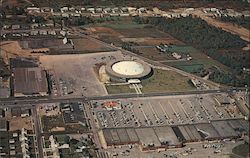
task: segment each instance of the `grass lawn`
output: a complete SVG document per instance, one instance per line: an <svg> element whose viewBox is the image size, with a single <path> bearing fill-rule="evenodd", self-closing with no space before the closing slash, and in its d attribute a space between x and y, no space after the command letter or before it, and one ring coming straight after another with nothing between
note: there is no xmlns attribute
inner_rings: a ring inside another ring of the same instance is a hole
<svg viewBox="0 0 250 158"><path fill-rule="evenodd" d="M167 49L172 52L177 52L183 54L188 54L196 51L196 49L191 46L185 46L187 45L181 46L172 45L172 46Z"/></svg>
<svg viewBox="0 0 250 158"><path fill-rule="evenodd" d="M204 53L203 53L196 49L191 46L177 46L173 45L172 48L168 48L170 49L170 51L176 52L182 54L189 54L192 58L192 60L190 61L179 61L163 63L183 70L188 72L192 69L191 65L194 65L195 67L200 66L200 67L202 66L206 69L208 69L214 66L218 67L220 69L225 72L229 72L231 71L230 68L222 64L218 61L211 58Z"/></svg>
<svg viewBox="0 0 250 158"><path fill-rule="evenodd" d="M148 79L142 81L143 89L142 87L142 92L146 93L159 92L171 92L178 91L191 90L195 90L195 87L190 83L190 79L175 72L171 71L162 70L158 69L154 69L154 73L153 76Z"/></svg>
<svg viewBox="0 0 250 158"><path fill-rule="evenodd" d="M129 86L130 85L106 85L106 88L109 94L114 94L129 93L135 93L135 90L134 89L130 89Z"/></svg>
<svg viewBox="0 0 250 158"><path fill-rule="evenodd" d="M196 70L200 68L203 68L205 66L202 64L195 64L191 65L185 65L175 66L178 68L184 71L189 72L190 72L190 73L195 71Z"/></svg>

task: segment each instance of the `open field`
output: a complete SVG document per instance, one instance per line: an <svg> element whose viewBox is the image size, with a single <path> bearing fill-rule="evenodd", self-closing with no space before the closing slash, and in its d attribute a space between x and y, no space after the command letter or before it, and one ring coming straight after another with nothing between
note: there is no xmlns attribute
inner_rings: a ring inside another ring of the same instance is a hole
<svg viewBox="0 0 250 158"><path fill-rule="evenodd" d="M138 54L149 59L156 61L172 60L174 60L174 59L171 54L172 53L167 53L161 52L154 46L140 46L136 47L131 47L139 51L140 52L136 54Z"/></svg>
<svg viewBox="0 0 250 158"><path fill-rule="evenodd" d="M53 116L42 116L41 119L42 124L43 128L43 131L47 132L58 131L65 131L65 129L62 115L60 113L59 115Z"/></svg>
<svg viewBox="0 0 250 158"><path fill-rule="evenodd" d="M106 85L106 87L108 94L114 94L129 93L135 93L135 90L134 89L130 89L129 86L130 85Z"/></svg>
<svg viewBox="0 0 250 158"><path fill-rule="evenodd" d="M146 38L145 37L144 42L140 43L137 44L142 45L152 45L156 46L154 45L167 44L171 44L180 45L184 45L184 43L172 37L167 37L159 38L155 37L157 38Z"/></svg>
<svg viewBox="0 0 250 158"><path fill-rule="evenodd" d="M30 117L24 117L26 118L19 117L15 117L17 118L12 118L9 120L10 126L9 124L10 128L10 131L22 130L20 129L24 128L28 130L32 130L33 126L32 128L32 118Z"/></svg>
<svg viewBox="0 0 250 158"><path fill-rule="evenodd" d="M168 34L161 31L155 28L154 27L136 23L131 21L131 19L125 19L125 20L113 22L107 22L99 24L91 25L87 26L87 30L91 32L98 38L108 43L112 43L118 46L120 46L122 42L129 42L129 41L137 43L139 45L158 45L162 43L167 44L171 44L182 45L184 44L180 41L174 38Z"/></svg>
<svg viewBox="0 0 250 158"><path fill-rule="evenodd" d="M39 52L40 51L48 51L48 49L47 48L35 49L23 49L20 45L18 41L3 41L5 42L0 42L0 45L1 55L3 59L6 64L9 64L9 60L10 58L21 57L26 57L35 56L42 55L38 53L36 54L32 54L33 51Z"/></svg>
<svg viewBox="0 0 250 158"><path fill-rule="evenodd" d="M148 27L144 28L142 24L136 24L138 25L142 25L141 28L126 28L126 27L122 29L115 29L115 31L119 32L121 34L125 37L136 38L144 37L161 38L168 38L172 37L168 34L161 31L157 29L152 26L153 27Z"/></svg>
<svg viewBox="0 0 250 158"><path fill-rule="evenodd" d="M199 65L199 67L203 67L208 70L210 68L214 66L226 72L230 72L230 68L224 65L218 61L210 57L196 49L191 46L173 46L173 47L169 49L174 52L178 52L180 54L189 54L192 59L191 61L184 61L172 62L168 62L162 63L181 69L185 71L190 72L192 72L188 70L191 70L190 66L193 67L192 65L196 66Z"/></svg>
<svg viewBox="0 0 250 158"><path fill-rule="evenodd" d="M150 26L146 24L137 24L136 22L128 21L116 21L114 22L109 22L105 23L105 22L100 24L100 26L107 27L115 29L120 29L118 30L122 29L120 30L125 29L141 29L147 27L145 26Z"/></svg>
<svg viewBox="0 0 250 158"><path fill-rule="evenodd" d="M143 93L158 92L169 92L189 90L195 90L195 87L190 83L189 78L182 76L182 75L172 71L167 71L158 69L154 69L154 73L153 76L148 79L144 80L142 80L142 87L143 85L142 91Z"/></svg>
<svg viewBox="0 0 250 158"><path fill-rule="evenodd" d="M111 51L111 49L99 43L93 41L89 39L83 38L79 39L73 39L74 47L75 45L74 51L89 52L100 52Z"/></svg>
<svg viewBox="0 0 250 158"><path fill-rule="evenodd" d="M174 92L188 90L195 90L195 88L190 81L191 80L187 77L182 76L182 75L172 71L161 70L159 69L154 69L154 71L153 75L149 78L141 81L142 86L143 88L141 89L143 93L148 93L167 92ZM131 93L133 93L137 92L133 89L131 89L130 90L129 85L106 85L107 90L109 94Z"/></svg>
<svg viewBox="0 0 250 158"><path fill-rule="evenodd" d="M45 48L50 50L49 54L76 54L97 52L104 51L111 51L111 49L106 47L101 44L96 42L89 39L83 38L76 38L70 39L72 38L67 39L70 41L71 39L74 45L74 49L73 46L71 44L67 43L68 44L63 44L63 39L54 39L42 38L40 39L32 40L28 40L20 41L21 46L26 50L29 49L38 49Z"/></svg>

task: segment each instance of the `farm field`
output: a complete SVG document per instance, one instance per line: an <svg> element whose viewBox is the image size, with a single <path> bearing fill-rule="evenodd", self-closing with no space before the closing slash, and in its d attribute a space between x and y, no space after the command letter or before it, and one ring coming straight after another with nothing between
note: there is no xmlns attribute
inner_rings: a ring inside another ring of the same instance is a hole
<svg viewBox="0 0 250 158"><path fill-rule="evenodd" d="M119 21L106 22L98 24L93 25L89 25L85 28L90 31L98 38L108 43L112 43L117 46L122 46L120 45L124 42L133 42L137 44L138 45L143 45L141 46L147 45L151 46L154 45L158 45L162 43L166 44L170 44L183 45L184 43L174 38L168 34L161 31L154 27L150 25L140 24L134 23L136 22L131 21L131 19L123 19Z"/></svg>

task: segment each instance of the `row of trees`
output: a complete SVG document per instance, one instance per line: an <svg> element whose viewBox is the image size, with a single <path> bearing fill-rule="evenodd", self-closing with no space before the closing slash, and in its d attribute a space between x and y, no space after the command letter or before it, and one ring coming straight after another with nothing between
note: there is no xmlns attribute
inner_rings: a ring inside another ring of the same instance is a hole
<svg viewBox="0 0 250 158"><path fill-rule="evenodd" d="M0 77L1 77L5 78L10 76L11 74L9 69L8 68L8 67L4 62L2 58L0 58Z"/></svg>
<svg viewBox="0 0 250 158"><path fill-rule="evenodd" d="M246 28L250 28L250 17L245 17L244 15L240 17L227 17L223 16L219 19L225 22L228 22L236 24Z"/></svg>
<svg viewBox="0 0 250 158"><path fill-rule="evenodd" d="M223 72L218 69L215 69L211 75L210 74L209 79L215 82L229 85L230 86L235 86L243 87L246 85L250 86L249 85L249 76L250 78L249 74L245 73L244 73L240 76L238 76L233 73L227 73Z"/></svg>

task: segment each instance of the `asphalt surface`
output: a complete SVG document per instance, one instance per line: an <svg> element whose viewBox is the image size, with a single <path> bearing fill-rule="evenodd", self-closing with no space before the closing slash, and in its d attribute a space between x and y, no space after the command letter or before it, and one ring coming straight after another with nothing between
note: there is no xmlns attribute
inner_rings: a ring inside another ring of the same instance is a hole
<svg viewBox="0 0 250 158"><path fill-rule="evenodd" d="M191 91L171 92L159 93L155 93L131 94L119 94L103 96L82 97L77 96L67 97L49 97L51 96L45 97L34 97L10 98L0 99L0 106L8 107L9 106L23 106L21 107L27 106L31 106L37 104L45 103L62 102L74 102L81 101L100 100L106 100L115 99L128 98L145 97L164 96L184 95L201 94L221 93L225 92L230 93L241 90L246 90L243 88L239 88L235 89L230 89L210 90L203 90Z"/></svg>

